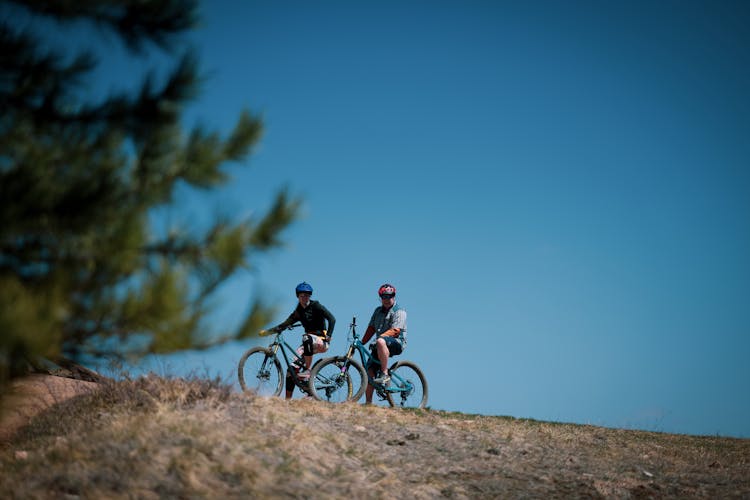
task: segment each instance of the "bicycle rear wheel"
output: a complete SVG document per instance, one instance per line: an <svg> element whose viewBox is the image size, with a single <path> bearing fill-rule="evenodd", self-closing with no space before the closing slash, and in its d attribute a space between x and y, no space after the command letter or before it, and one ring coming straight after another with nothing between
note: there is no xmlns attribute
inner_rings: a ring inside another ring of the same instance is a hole
<svg viewBox="0 0 750 500"><path fill-rule="evenodd" d="M271 351L262 347L256 347L247 351L240 360L238 367L238 377L240 385L243 391L252 391L262 396L277 396L281 393L283 381L281 365L279 361Z"/></svg>
<svg viewBox="0 0 750 500"><path fill-rule="evenodd" d="M324 359L314 366L311 371L309 386L309 390L312 396L318 400L336 403L351 401L357 401L363 394L366 386L367 376L363 367L357 361L341 356L337 356Z"/></svg>
<svg viewBox="0 0 750 500"><path fill-rule="evenodd" d="M420 368L414 363L410 361L400 361L393 364L389 371L391 378L388 391L390 394L389 402L393 406L399 406L405 408L425 408L428 398L428 387L427 382Z"/></svg>

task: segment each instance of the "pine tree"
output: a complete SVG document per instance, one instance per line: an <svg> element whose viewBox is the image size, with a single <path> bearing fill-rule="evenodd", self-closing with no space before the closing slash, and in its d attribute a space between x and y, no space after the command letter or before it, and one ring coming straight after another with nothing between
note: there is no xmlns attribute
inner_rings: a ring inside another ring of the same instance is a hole
<svg viewBox="0 0 750 500"><path fill-rule="evenodd" d="M126 354L164 353L191 348L204 348L227 340L247 337L270 319L268 306L254 300L238 331L202 333L210 299L226 279L248 264L251 256L280 246L280 233L295 219L299 202L282 189L263 217L241 221L219 220L200 233L172 228L159 232L148 221L153 210L170 205L178 183L198 189L214 189L227 182L226 164L243 162L262 133L261 119L244 110L228 137L197 127L187 132L181 123L183 109L199 90L198 62L192 53L177 54L173 42L196 25L197 6L194 0L77 0L73 2L17 0L2 4L58 23L89 22L115 35L136 55L160 49L175 61L174 68L160 85L146 75L138 91L117 93L97 102L88 102L81 90L98 63L88 52L71 57L43 48L39 34L17 29L6 20L0 26L0 384L11 377L18 362L37 358L82 360L89 356L122 356Z"/></svg>

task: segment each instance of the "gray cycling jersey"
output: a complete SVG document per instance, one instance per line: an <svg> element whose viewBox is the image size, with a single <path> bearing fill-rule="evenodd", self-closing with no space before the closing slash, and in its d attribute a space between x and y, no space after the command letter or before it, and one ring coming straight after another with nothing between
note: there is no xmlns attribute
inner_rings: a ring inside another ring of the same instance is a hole
<svg viewBox="0 0 750 500"><path fill-rule="evenodd" d="M375 333L378 337L384 332L392 328L398 328L401 330L399 336L395 338L401 342L402 348L406 347L407 340L406 329L406 320L407 316L406 311L396 303L393 307L386 311L382 306L377 307L373 313L369 325L375 329Z"/></svg>

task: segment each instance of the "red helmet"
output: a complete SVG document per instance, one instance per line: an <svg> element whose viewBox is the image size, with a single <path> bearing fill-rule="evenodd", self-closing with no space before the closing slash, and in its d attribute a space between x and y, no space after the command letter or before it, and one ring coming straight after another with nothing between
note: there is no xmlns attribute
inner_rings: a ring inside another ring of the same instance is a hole
<svg viewBox="0 0 750 500"><path fill-rule="evenodd" d="M392 285L388 283L386 283L381 286L378 291L378 295L382 297L385 295L386 296L395 296L396 292L396 288Z"/></svg>

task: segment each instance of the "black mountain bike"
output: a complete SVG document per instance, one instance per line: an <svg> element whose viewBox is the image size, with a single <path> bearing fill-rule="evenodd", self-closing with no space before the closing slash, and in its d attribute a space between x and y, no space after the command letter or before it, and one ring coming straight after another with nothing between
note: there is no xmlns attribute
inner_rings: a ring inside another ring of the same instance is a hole
<svg viewBox="0 0 750 500"><path fill-rule="evenodd" d="M398 406L408 408L425 408L428 398L428 387L427 382L420 368L412 361L397 361L389 367L390 381L388 385L378 384L367 373L365 369L373 358L368 349L361 341L356 332L356 316L350 325L349 334L350 345L345 355L326 358L321 360L312 367L310 381L310 393L315 399L331 402L358 401L365 391L368 382L373 386L378 398L391 406ZM355 353L359 353L361 362L354 359Z"/></svg>
<svg viewBox="0 0 750 500"><path fill-rule="evenodd" d="M287 373L293 380L295 384L303 393L311 395L309 387L312 374L309 380L298 377L297 367L305 365L303 358L297 354L295 349L284 340L283 330L277 333L269 332L269 334L274 336L272 343L267 347L257 347L249 349L240 359L238 367L238 377L240 385L243 391L253 391L262 396L277 396L281 394L284 384L285 376L282 371L282 366L279 356L279 352L287 368ZM302 324L296 323L286 328L290 330L298 327ZM323 361L319 359L312 368Z"/></svg>

